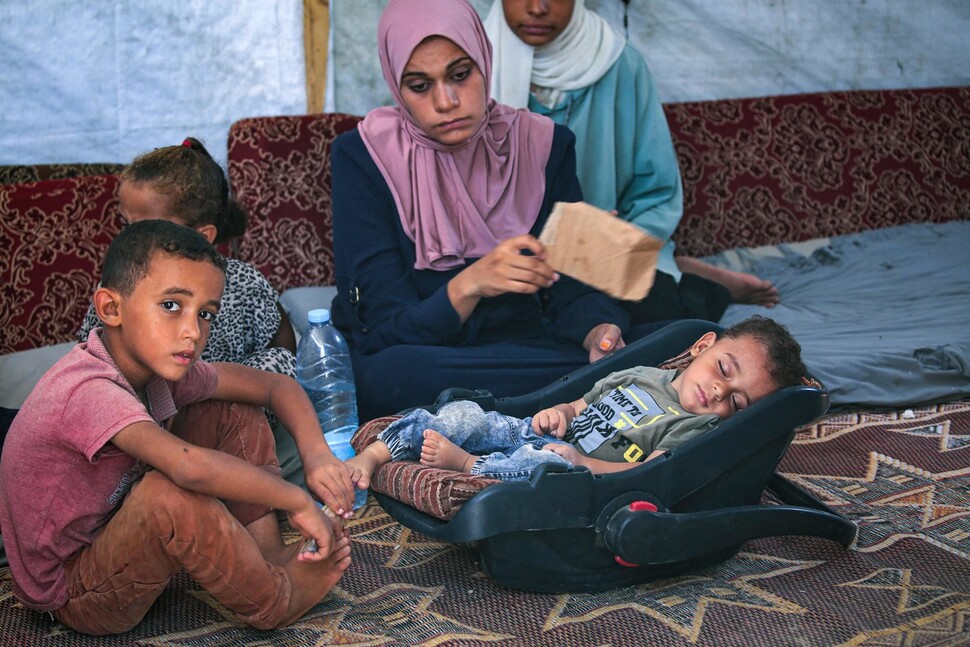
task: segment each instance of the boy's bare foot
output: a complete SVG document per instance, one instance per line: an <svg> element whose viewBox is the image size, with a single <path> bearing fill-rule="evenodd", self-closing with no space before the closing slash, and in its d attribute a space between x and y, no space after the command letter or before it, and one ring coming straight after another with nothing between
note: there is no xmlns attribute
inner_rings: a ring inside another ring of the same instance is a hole
<svg viewBox="0 0 970 647"><path fill-rule="evenodd" d="M277 626L281 627L291 624L300 618L311 608L320 602L340 579L351 562L350 538L345 529L341 529L329 557L320 561L300 561L296 553L281 566L289 574L291 585L290 598L286 614Z"/></svg>
<svg viewBox="0 0 970 647"><path fill-rule="evenodd" d="M469 453L436 431L427 428L424 432L424 440L422 446L420 462L425 465L450 470L469 473L477 457Z"/></svg>
<svg viewBox="0 0 970 647"><path fill-rule="evenodd" d="M776 287L769 281L760 278L752 274L721 268L691 257L677 257L677 264L681 271L697 275L719 284L728 289L734 303L757 305L772 308L780 302L780 296Z"/></svg>
<svg viewBox="0 0 970 647"><path fill-rule="evenodd" d="M384 442L377 440L369 445L360 453L344 461L344 465L350 470L351 481L359 489L366 489L370 486L370 482L374 472L379 466L390 461L391 457L388 448Z"/></svg>

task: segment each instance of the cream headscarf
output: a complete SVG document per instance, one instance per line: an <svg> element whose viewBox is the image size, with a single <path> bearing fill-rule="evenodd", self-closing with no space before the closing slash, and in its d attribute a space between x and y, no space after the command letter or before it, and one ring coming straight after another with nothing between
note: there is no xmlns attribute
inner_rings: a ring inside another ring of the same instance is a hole
<svg viewBox="0 0 970 647"><path fill-rule="evenodd" d="M485 29L493 48L492 96L496 101L516 107L527 107L531 84L543 88L555 91L552 102L556 104L558 92L578 89L591 85L600 79L618 59L624 47L624 41L602 17L586 9L584 0L576 0L572 16L566 28L555 40L541 47L534 48L520 40L506 23L502 0L495 0L484 22Z"/></svg>

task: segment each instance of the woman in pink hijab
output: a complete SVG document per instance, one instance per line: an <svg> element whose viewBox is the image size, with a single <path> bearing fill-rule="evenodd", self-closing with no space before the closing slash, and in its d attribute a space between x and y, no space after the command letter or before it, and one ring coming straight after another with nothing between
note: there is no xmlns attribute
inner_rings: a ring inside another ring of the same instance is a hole
<svg viewBox="0 0 970 647"><path fill-rule="evenodd" d="M391 0L378 23L378 47L384 77L398 105L371 110L357 130L338 137L332 148L334 243L338 294L332 305L334 321L349 339L362 420L432 402L442 389L453 387L488 390L497 397L533 391L623 345L629 317L612 298L553 271L544 260L544 249L537 237L555 201L574 202L583 199L575 171L574 136L545 117L499 104L489 98L492 51L477 13L465 0ZM639 337L645 329L628 332Z"/></svg>

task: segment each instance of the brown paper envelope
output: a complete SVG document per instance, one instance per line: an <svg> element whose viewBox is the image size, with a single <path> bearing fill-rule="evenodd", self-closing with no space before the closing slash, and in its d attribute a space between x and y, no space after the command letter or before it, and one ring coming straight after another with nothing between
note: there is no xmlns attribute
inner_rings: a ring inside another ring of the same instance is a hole
<svg viewBox="0 0 970 647"><path fill-rule="evenodd" d="M546 248L547 263L554 269L619 299L637 301L644 298L652 287L659 253L664 243L635 226L611 214L586 203L556 203L539 237Z"/></svg>

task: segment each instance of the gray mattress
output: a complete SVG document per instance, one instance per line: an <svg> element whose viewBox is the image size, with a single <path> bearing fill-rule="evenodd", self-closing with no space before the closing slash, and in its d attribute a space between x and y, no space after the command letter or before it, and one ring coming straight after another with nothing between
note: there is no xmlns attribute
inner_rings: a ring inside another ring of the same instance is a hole
<svg viewBox="0 0 970 647"><path fill-rule="evenodd" d="M727 252L705 259L717 265L754 273L773 281L780 291L782 303L773 309L746 305L731 305L720 322L724 327L756 313L768 316L786 325L801 343L806 367L829 388L833 406L870 405L898 408L915 404L955 399L970 395L970 222L958 221L941 224L914 224L864 232L806 244L777 246Z"/></svg>

